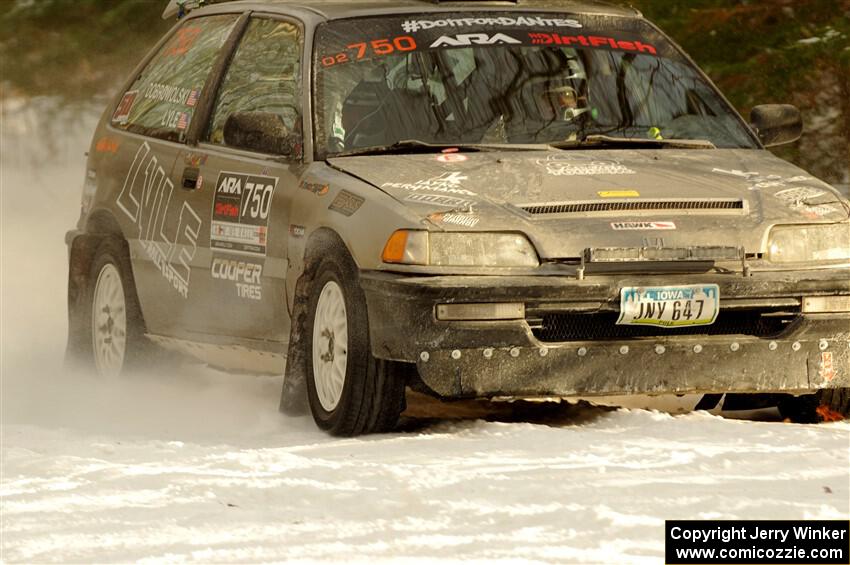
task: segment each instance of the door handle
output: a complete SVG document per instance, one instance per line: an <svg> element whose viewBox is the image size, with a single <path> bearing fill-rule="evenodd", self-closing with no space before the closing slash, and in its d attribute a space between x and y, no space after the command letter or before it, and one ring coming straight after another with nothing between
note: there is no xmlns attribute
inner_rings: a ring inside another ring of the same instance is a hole
<svg viewBox="0 0 850 565"><path fill-rule="evenodd" d="M182 183L181 185L184 190L196 190L197 188L198 180L200 176L200 170L196 168L187 167L183 172Z"/></svg>

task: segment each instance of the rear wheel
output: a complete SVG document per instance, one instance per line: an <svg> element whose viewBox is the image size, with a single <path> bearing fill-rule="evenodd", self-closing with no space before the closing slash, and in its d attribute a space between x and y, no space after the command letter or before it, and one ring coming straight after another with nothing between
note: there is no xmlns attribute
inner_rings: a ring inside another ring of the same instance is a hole
<svg viewBox="0 0 850 565"><path fill-rule="evenodd" d="M69 356L80 365L93 369L102 376L114 377L135 366L151 345L145 336L144 326L132 278L132 272L123 242L114 238L109 238L100 243L95 252L84 285L82 303L72 310L70 323Z"/></svg>
<svg viewBox="0 0 850 565"><path fill-rule="evenodd" d="M310 288L304 345L307 354L306 371L308 400L314 419L319 427L335 435L348 436L389 431L394 428L404 407L405 382L399 375L393 373L396 364L374 358L371 354L367 311L365 297L357 282L356 269L349 260L333 255L321 259Z"/></svg>
<svg viewBox="0 0 850 565"><path fill-rule="evenodd" d="M120 274L117 266L111 262L105 262L97 274L92 300L91 326L93 355L95 366L99 374L113 376L120 374L124 364L127 342L127 322L126 301Z"/></svg>

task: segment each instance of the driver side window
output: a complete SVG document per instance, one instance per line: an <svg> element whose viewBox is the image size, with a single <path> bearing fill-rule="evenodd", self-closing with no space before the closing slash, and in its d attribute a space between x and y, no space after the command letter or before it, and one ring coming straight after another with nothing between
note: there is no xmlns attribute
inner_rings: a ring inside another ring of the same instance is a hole
<svg viewBox="0 0 850 565"><path fill-rule="evenodd" d="M270 114L279 117L286 129L300 137L301 131L301 94L300 89L302 33L299 27L291 22L267 18L254 18L249 24L229 66L219 91L205 141L225 146L225 128L228 118L235 114L254 113ZM293 157L301 156L298 149Z"/></svg>

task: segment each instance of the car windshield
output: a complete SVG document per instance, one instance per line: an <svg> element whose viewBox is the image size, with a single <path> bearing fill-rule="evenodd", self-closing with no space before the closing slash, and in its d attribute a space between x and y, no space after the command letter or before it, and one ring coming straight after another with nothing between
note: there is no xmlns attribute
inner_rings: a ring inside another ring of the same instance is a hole
<svg viewBox="0 0 850 565"><path fill-rule="evenodd" d="M754 148L758 146L742 121L698 70L650 24L633 18L502 12L456 13L337 20L325 23L317 31L314 60L316 148L321 157L399 146L399 142L413 141L436 145L493 144L554 144L601 135L618 138L657 140L703 140L721 148Z"/></svg>

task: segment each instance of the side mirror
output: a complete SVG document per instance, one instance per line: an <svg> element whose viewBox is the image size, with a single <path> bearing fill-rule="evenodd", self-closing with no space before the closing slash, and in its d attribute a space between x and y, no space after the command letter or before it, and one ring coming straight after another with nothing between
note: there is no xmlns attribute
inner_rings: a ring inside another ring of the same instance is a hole
<svg viewBox="0 0 850 565"><path fill-rule="evenodd" d="M223 134L226 145L237 148L255 151L269 154L289 156L293 154L298 143L298 136L287 127L281 116L273 113L263 112L238 112L230 115L225 122Z"/></svg>
<svg viewBox="0 0 850 565"><path fill-rule="evenodd" d="M791 143L798 140L803 132L803 125L800 112L795 106L787 105L772 104L756 106L751 110L750 119L751 124L762 142L767 147L771 147Z"/></svg>

